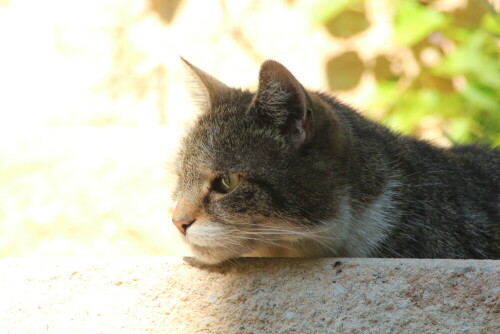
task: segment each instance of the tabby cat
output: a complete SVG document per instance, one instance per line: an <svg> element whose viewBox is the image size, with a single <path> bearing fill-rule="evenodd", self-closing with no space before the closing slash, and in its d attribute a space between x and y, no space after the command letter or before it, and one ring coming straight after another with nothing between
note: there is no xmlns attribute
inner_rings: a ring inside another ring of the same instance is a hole
<svg viewBox="0 0 500 334"><path fill-rule="evenodd" d="M386 127L369 120L359 113L328 94L306 90L284 66L273 60L264 61L260 69L257 92L231 88L183 59L196 82L194 95L200 104L201 112L183 140L177 159L178 184L174 196L178 200L172 219L200 262L213 264L242 256L355 257L456 258L496 259L500 258L500 150L471 146L457 146L447 149L436 147L424 141L394 133Z"/></svg>

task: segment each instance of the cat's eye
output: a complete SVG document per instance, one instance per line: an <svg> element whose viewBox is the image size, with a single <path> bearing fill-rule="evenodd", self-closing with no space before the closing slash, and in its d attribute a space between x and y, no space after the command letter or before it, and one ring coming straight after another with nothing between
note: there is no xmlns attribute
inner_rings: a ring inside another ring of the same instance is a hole
<svg viewBox="0 0 500 334"><path fill-rule="evenodd" d="M227 174L220 177L215 180L213 186L213 190L224 194L228 193L232 191L239 185L241 181L241 177L239 174L231 173L232 174Z"/></svg>

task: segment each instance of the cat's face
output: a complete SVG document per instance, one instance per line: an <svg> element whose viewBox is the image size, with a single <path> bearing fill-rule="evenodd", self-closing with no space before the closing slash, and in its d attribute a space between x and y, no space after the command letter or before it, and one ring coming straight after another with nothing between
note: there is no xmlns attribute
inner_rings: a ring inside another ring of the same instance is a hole
<svg viewBox="0 0 500 334"><path fill-rule="evenodd" d="M315 205L314 198L303 193L314 194L316 182L321 181L321 172L315 173L315 157L301 158L307 140L309 123L305 92L293 77L282 65L269 60L261 68L259 90L256 94L228 87L188 63L199 82L204 110L188 132L182 143L177 160L177 172L179 179L175 196L178 202L172 219L191 247L194 254L201 262L216 263L254 251L260 248L292 242L314 234L314 222L310 220L310 208Z"/></svg>

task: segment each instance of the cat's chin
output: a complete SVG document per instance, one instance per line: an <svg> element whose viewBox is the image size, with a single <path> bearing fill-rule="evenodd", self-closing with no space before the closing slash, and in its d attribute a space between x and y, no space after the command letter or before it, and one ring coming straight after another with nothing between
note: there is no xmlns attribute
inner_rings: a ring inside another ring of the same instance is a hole
<svg viewBox="0 0 500 334"><path fill-rule="evenodd" d="M194 245L190 245L193 253L197 261L206 264L212 265L219 264L225 261L236 258L240 257L239 253L234 252L222 247L205 247Z"/></svg>

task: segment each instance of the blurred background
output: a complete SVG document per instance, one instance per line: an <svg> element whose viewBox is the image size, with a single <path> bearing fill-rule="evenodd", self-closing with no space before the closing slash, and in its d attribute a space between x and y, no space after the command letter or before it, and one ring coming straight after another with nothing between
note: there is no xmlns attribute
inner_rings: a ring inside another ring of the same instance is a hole
<svg viewBox="0 0 500 334"><path fill-rule="evenodd" d="M170 198L173 178L168 172L169 162L185 126L193 116L193 108L185 85L186 73L179 60L180 55L230 85L255 89L260 63L271 57L282 62L306 87L333 92L340 98L363 111L366 116L399 131L424 138L442 146L474 142L500 146L500 4L498 0L471 1L357 0L240 0L103 0L69 1L0 0L0 256L63 255L179 255L188 253L169 220L174 205Z"/></svg>

